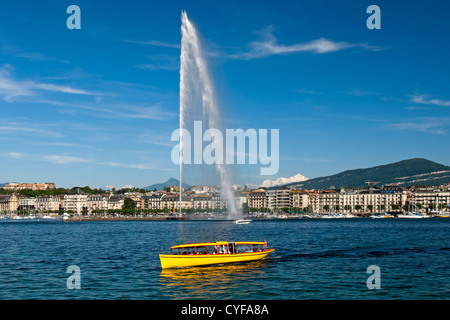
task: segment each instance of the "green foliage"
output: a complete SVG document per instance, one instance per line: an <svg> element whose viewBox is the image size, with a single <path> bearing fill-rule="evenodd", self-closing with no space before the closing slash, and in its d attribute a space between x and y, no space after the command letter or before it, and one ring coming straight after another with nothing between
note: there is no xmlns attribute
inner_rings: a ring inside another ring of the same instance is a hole
<svg viewBox="0 0 450 320"><path fill-rule="evenodd" d="M130 198L128 197L124 199L124 202L123 209L128 210L134 210L136 209L136 205L134 201Z"/></svg>

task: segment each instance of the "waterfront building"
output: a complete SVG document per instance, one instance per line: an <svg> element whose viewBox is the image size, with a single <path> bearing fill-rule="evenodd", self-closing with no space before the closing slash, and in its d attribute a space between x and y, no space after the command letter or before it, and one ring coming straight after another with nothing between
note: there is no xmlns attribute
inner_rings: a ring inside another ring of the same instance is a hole
<svg viewBox="0 0 450 320"><path fill-rule="evenodd" d="M108 209L108 196L105 194L99 194L95 195L88 195L87 200L87 209L90 215L94 210L99 211L104 211Z"/></svg>
<svg viewBox="0 0 450 320"><path fill-rule="evenodd" d="M313 212L311 213L319 212L319 197L318 193L313 190L306 190L309 196L309 199L308 212Z"/></svg>
<svg viewBox="0 0 450 320"><path fill-rule="evenodd" d="M296 190L292 189L294 190L290 190L290 196L289 194L290 202L290 207L293 208L301 208L299 209L309 208L310 204L310 197L309 193L305 190Z"/></svg>
<svg viewBox="0 0 450 320"><path fill-rule="evenodd" d="M251 208L264 208L266 204L266 190L264 189L255 189L257 190L252 190L249 195L248 202L248 206Z"/></svg>
<svg viewBox="0 0 450 320"><path fill-rule="evenodd" d="M26 211L30 212L31 211L35 211L36 205L36 198L32 197L24 197L19 199L19 206L18 210Z"/></svg>
<svg viewBox="0 0 450 320"><path fill-rule="evenodd" d="M410 203L415 206L412 210L415 211L415 210L428 211L435 210L440 211L447 210L450 203L450 186L442 186L438 187L432 187L418 188L414 190L411 194Z"/></svg>
<svg viewBox="0 0 450 320"><path fill-rule="evenodd" d="M188 190L188 192L193 192L197 194L207 194L218 193L220 192L220 188L218 186L214 185L193 185L195 186L191 186Z"/></svg>
<svg viewBox="0 0 450 320"><path fill-rule="evenodd" d="M270 189L265 192L265 203L264 207L269 209L272 211L278 206L276 205L277 199L277 190L275 189Z"/></svg>
<svg viewBox="0 0 450 320"><path fill-rule="evenodd" d="M320 191L318 194L319 206L319 212L315 213L320 213L334 211L339 211L340 209L340 193L333 189L334 190L326 190Z"/></svg>
<svg viewBox="0 0 450 320"><path fill-rule="evenodd" d="M53 183L6 183L4 187L5 190L9 190L14 191L26 189L39 190L55 189L55 184Z"/></svg>
<svg viewBox="0 0 450 320"><path fill-rule="evenodd" d="M66 212L72 212L78 215L82 214L84 210L88 210L88 195L86 194L82 194L78 192L74 193L69 193L64 195L63 198L63 210Z"/></svg>
<svg viewBox="0 0 450 320"><path fill-rule="evenodd" d="M216 210L224 210L228 207L227 206L226 202L222 200L221 195L217 193L214 193L210 194L197 194L193 196L193 209L196 210L209 210L207 209Z"/></svg>
<svg viewBox="0 0 450 320"><path fill-rule="evenodd" d="M161 194L157 192L149 194L147 194L141 197L141 207L144 211L149 209L153 210L157 209L161 209Z"/></svg>
<svg viewBox="0 0 450 320"><path fill-rule="evenodd" d="M276 203L275 207L278 208L286 208L290 207L290 190L287 188L278 188L276 194Z"/></svg>
<svg viewBox="0 0 450 320"><path fill-rule="evenodd" d="M35 198L35 210L42 213L52 211L59 211L62 207L62 200L60 196L51 196L47 195L49 196L40 196Z"/></svg>
<svg viewBox="0 0 450 320"><path fill-rule="evenodd" d="M124 196L119 194L113 194L109 196L107 208L109 210L118 210L123 209L124 203Z"/></svg>
<svg viewBox="0 0 450 320"><path fill-rule="evenodd" d="M384 209L388 211L395 210L401 210L403 206L407 203L408 197L408 192L405 188L394 185L386 185L382 187L381 192L380 206L386 208Z"/></svg>
<svg viewBox="0 0 450 320"><path fill-rule="evenodd" d="M13 194L7 195L0 195L0 213L5 214L16 213L19 207L20 203L20 198L24 197L14 193Z"/></svg>
<svg viewBox="0 0 450 320"><path fill-rule="evenodd" d="M171 211L171 212L175 212L179 207L179 194L175 193L165 193L161 195L160 202L160 208L158 209L167 209Z"/></svg>

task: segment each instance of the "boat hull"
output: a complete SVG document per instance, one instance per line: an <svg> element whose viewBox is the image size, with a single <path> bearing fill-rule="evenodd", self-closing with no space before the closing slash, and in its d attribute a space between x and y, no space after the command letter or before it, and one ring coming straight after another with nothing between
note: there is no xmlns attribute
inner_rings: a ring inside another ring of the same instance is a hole
<svg viewBox="0 0 450 320"><path fill-rule="evenodd" d="M235 220L234 223L237 224L249 224L253 221L249 220L243 219L237 219L239 220Z"/></svg>
<svg viewBox="0 0 450 320"><path fill-rule="evenodd" d="M167 268L179 268L188 267L209 265L231 263L243 262L260 260L264 258L276 249L271 248L260 252L239 253L235 254L216 254L194 255L182 255L160 254L161 267L164 269Z"/></svg>
<svg viewBox="0 0 450 320"><path fill-rule="evenodd" d="M415 219L425 218L429 218L429 216L415 215L399 215L396 217L400 218Z"/></svg>

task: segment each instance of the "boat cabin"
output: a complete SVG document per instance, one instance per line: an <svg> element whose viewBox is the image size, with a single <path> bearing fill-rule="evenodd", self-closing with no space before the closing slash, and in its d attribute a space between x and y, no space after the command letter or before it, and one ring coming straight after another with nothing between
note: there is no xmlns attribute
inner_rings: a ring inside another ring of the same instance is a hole
<svg viewBox="0 0 450 320"><path fill-rule="evenodd" d="M236 254L258 252L264 252L267 248L267 244L264 242L228 242L222 241L224 242L200 243L182 244L172 247L170 254L173 255L204 255L227 254Z"/></svg>

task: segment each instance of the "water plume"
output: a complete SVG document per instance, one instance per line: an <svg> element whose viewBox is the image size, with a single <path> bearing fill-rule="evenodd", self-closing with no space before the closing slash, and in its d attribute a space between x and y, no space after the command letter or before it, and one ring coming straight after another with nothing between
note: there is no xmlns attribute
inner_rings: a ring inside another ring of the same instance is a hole
<svg viewBox="0 0 450 320"><path fill-rule="evenodd" d="M185 145L182 128L186 130L192 134L194 121L202 121L204 131L210 128L218 129L224 132L218 105L216 99L213 83L211 79L199 36L195 27L189 19L185 11L182 11L181 18L181 36L180 73L180 124L180 191L182 185L183 175L185 175L182 157ZM241 210L237 205L234 191L232 187L229 167L224 163L214 163L215 174L218 179L222 198L227 204L228 218L237 218L242 215ZM196 171L197 179L199 174L206 178L211 178L210 168L201 165L200 172ZM180 213L181 211L181 196L182 192L180 192ZM218 143L214 139L212 143ZM196 165L190 164L192 168Z"/></svg>

